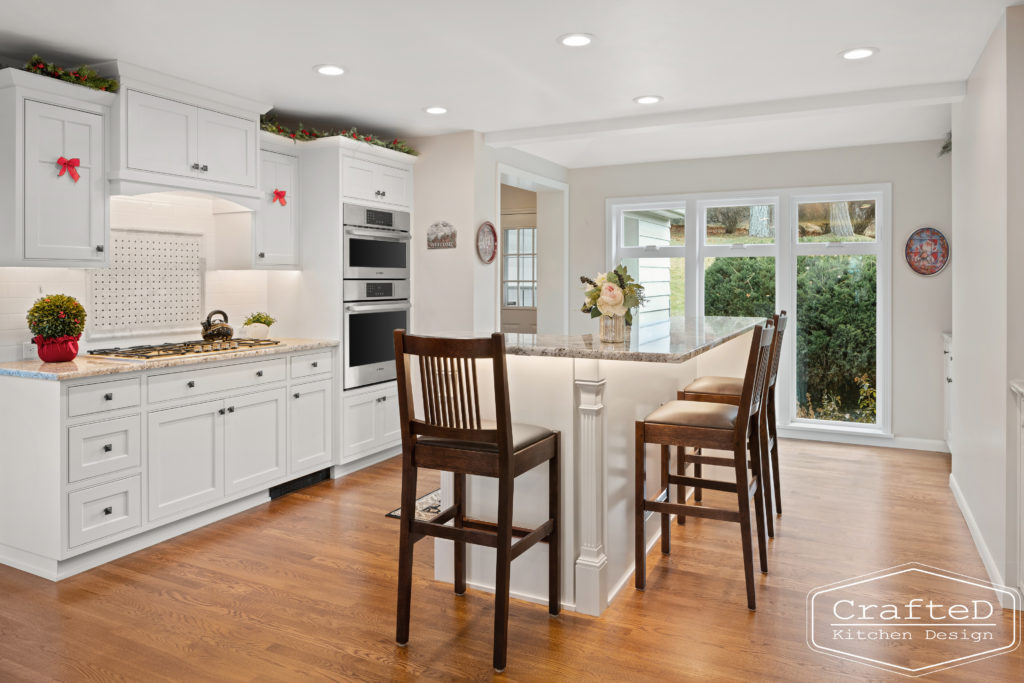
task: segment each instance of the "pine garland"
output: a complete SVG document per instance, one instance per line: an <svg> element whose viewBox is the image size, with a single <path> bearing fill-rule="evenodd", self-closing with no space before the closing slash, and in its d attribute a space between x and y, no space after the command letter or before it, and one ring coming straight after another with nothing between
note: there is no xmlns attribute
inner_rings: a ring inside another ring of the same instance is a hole
<svg viewBox="0 0 1024 683"><path fill-rule="evenodd" d="M37 54L32 56L24 66L23 70L98 90L110 92L117 92L119 84L115 79L103 78L93 69L87 65L80 66L76 69L60 67L51 62L46 62Z"/></svg>
<svg viewBox="0 0 1024 683"><path fill-rule="evenodd" d="M292 140L301 141L308 141L328 137L342 136L372 145L390 149L415 156L418 152L402 140L395 138L389 141L370 134L362 134L354 127L349 129L335 130L331 129L323 130L311 127L305 126L300 122L295 130L278 122L276 117L264 115L261 119L261 129Z"/></svg>

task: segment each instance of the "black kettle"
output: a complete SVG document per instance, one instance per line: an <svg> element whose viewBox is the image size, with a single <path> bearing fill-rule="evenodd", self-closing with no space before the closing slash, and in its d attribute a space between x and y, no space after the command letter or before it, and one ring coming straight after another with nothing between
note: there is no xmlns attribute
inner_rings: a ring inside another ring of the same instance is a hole
<svg viewBox="0 0 1024 683"><path fill-rule="evenodd" d="M203 332L202 333L203 339L207 341L223 341L232 339L233 335L233 328L228 323L228 316L224 311L218 310L214 310L209 313L207 319L201 323ZM222 319L214 322L213 317L219 314Z"/></svg>

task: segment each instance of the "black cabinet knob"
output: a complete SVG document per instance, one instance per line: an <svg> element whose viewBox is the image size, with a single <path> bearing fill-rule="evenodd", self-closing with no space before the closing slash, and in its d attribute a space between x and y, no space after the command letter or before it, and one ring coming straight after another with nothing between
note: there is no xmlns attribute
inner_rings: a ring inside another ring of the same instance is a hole
<svg viewBox="0 0 1024 683"><path fill-rule="evenodd" d="M191 380L187 382L187 387L190 388L195 388L195 381Z"/></svg>
<svg viewBox="0 0 1024 683"><path fill-rule="evenodd" d="M105 515L111 515L113 511L111 506L109 506L104 508L103 513Z"/></svg>
<svg viewBox="0 0 1024 683"><path fill-rule="evenodd" d="M317 368L318 366L318 362L315 361L311 364L313 368Z"/></svg>
<svg viewBox="0 0 1024 683"><path fill-rule="evenodd" d="M256 376L259 377L263 377L264 373L263 370L260 370L256 372Z"/></svg>
<svg viewBox="0 0 1024 683"><path fill-rule="evenodd" d="M218 414L223 415L226 413L226 410L222 408L218 410Z"/></svg>
<svg viewBox="0 0 1024 683"><path fill-rule="evenodd" d="M108 401L112 401L114 397L114 393L106 393L104 396L104 400Z"/></svg>
<svg viewBox="0 0 1024 683"><path fill-rule="evenodd" d="M113 448L112 444L105 444L103 447L103 451L106 452L110 452L114 449Z"/></svg>
<svg viewBox="0 0 1024 683"><path fill-rule="evenodd" d="M233 406L227 408L228 413L232 413L235 412L235 407Z"/></svg>
<svg viewBox="0 0 1024 683"><path fill-rule="evenodd" d="M201 171L205 172L209 170L208 166L205 164L203 164L200 168Z"/></svg>
<svg viewBox="0 0 1024 683"><path fill-rule="evenodd" d="M300 398L300 393L297 392L293 394L293 397L296 399Z"/></svg>
<svg viewBox="0 0 1024 683"><path fill-rule="evenodd" d="M265 252L259 252L258 255L259 258L265 258Z"/></svg>
<svg viewBox="0 0 1024 683"><path fill-rule="evenodd" d="M200 166L198 163L193 163L191 166L192 170L199 170Z"/></svg>
<svg viewBox="0 0 1024 683"><path fill-rule="evenodd" d="M381 191L380 195L381 197L385 197L386 196L386 192L385 191Z"/></svg>
<svg viewBox="0 0 1024 683"><path fill-rule="evenodd" d="M105 249L104 245L97 245L94 250L98 253L102 253L106 250Z"/></svg>

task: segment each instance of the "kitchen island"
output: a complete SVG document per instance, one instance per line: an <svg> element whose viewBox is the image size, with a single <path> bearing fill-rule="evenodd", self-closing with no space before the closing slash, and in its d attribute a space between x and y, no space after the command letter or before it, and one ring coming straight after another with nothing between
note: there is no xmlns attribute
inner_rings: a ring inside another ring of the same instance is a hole
<svg viewBox="0 0 1024 683"><path fill-rule="evenodd" d="M725 317L687 318L647 321L640 316L624 344L605 344L592 335L581 336L505 334L512 421L542 425L562 432L562 593L565 608L599 616L633 572L633 481L634 421L643 418L695 378L702 375L742 375L752 329L764 319ZM547 547L540 543L512 563L511 590L512 596L547 604ZM537 468L516 478L513 523L518 526L534 527L547 517L547 469ZM493 479L470 477L467 487L467 507L471 517L496 520L497 485ZM473 587L494 591L494 549L470 545L467 549L467 581ZM435 578L451 582L453 577L451 541L435 540ZM452 476L442 477L443 507L452 502ZM656 520L649 520L646 536L649 548L661 532ZM480 372L482 398L492 389L483 383L489 372ZM656 485L659 468L649 467L651 485ZM652 447L647 457L658 457Z"/></svg>

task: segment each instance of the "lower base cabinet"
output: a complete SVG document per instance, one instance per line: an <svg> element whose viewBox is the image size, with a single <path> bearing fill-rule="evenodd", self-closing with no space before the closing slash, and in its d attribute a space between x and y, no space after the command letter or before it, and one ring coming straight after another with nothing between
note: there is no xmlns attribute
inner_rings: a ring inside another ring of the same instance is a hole
<svg viewBox="0 0 1024 683"><path fill-rule="evenodd" d="M401 440L397 390L394 382L355 391L344 396L343 424L344 444L341 460L344 464L398 444Z"/></svg>
<svg viewBox="0 0 1024 683"><path fill-rule="evenodd" d="M288 400L289 424L289 472L293 473L319 464L328 465L332 459L333 383L328 380L306 384L293 386Z"/></svg>
<svg viewBox="0 0 1024 683"><path fill-rule="evenodd" d="M229 495L265 485L286 475L286 394L284 388L226 400L226 413L224 417L226 491Z"/></svg>
<svg viewBox="0 0 1024 683"><path fill-rule="evenodd" d="M223 407L222 400L151 412L148 417L149 520L154 520L214 502L223 496L224 446L224 422L219 412Z"/></svg>

